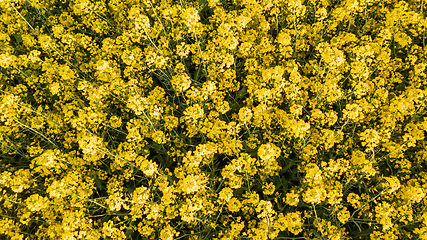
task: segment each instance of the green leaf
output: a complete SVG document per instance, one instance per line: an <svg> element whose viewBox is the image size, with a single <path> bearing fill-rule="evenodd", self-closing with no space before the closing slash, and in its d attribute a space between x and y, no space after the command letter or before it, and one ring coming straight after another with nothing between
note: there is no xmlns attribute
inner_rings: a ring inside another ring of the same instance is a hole
<svg viewBox="0 0 427 240"><path fill-rule="evenodd" d="M288 185L288 181L287 183L286 179L284 179L280 178L281 182L281 183L283 187L284 192L287 192L289 188Z"/></svg>
<svg viewBox="0 0 427 240"><path fill-rule="evenodd" d="M280 173L286 173L294 164L295 166L295 162L292 160L288 159L288 161L287 161L285 166L281 169Z"/></svg>
<svg viewBox="0 0 427 240"><path fill-rule="evenodd" d="M18 35L14 35L15 39L17 43L17 44L21 44L22 42L22 38L20 34Z"/></svg>
<svg viewBox="0 0 427 240"><path fill-rule="evenodd" d="M95 183L99 190L103 191L105 188L102 184L102 183L98 177L97 175L93 174L92 175L93 180L94 178Z"/></svg>
<svg viewBox="0 0 427 240"><path fill-rule="evenodd" d="M319 233L314 229L312 229L313 234L318 238L322 240L324 240L324 238L319 234L321 233Z"/></svg>
<svg viewBox="0 0 427 240"><path fill-rule="evenodd" d="M366 228L356 235L355 234L355 238L363 238L370 235L373 231L373 229L371 228Z"/></svg>
<svg viewBox="0 0 427 240"><path fill-rule="evenodd" d="M243 98L243 96L247 93L246 88L247 87L244 87L238 91L236 95L236 101L242 98Z"/></svg>

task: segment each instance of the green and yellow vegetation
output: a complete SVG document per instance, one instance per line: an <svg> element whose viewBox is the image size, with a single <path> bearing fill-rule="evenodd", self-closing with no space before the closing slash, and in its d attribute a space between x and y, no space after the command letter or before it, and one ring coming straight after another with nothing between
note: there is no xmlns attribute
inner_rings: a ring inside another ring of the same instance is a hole
<svg viewBox="0 0 427 240"><path fill-rule="evenodd" d="M427 95L426 0L418 0L138 0L0 0L0 239L161 239L218 239L312 239L323 240L354 239L427 239L427 122L426 99Z"/></svg>

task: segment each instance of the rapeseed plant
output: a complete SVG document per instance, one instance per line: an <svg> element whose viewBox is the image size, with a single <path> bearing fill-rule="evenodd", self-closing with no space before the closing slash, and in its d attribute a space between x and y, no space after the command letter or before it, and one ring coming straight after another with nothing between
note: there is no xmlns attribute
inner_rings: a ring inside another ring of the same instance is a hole
<svg viewBox="0 0 427 240"><path fill-rule="evenodd" d="M232 0L170 1L100 0L56 1L2 0L0 6L0 238L13 239L249 239L424 239L427 231L425 138L426 124L426 60L425 51L426 3L422 1L368 1Z"/></svg>

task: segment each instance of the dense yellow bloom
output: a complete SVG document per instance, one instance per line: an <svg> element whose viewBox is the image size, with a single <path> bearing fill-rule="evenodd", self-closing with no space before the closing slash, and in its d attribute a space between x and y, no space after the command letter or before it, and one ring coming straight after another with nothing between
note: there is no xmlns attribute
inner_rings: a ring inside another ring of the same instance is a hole
<svg viewBox="0 0 427 240"><path fill-rule="evenodd" d="M161 230L160 235L160 240L173 240L174 236L178 236L178 235L175 229L169 225L168 225Z"/></svg>
<svg viewBox="0 0 427 240"><path fill-rule="evenodd" d="M122 119L116 116L112 116L109 121L110 121L110 125L115 128L120 128L122 124Z"/></svg>
<svg viewBox="0 0 427 240"><path fill-rule="evenodd" d="M319 204L326 200L327 194L325 188L319 186L317 187L311 187L306 190L303 194L303 201L309 204Z"/></svg>
<svg viewBox="0 0 427 240"><path fill-rule="evenodd" d="M271 109L271 108L264 104L261 104L254 108L253 109L253 124L258 127L260 127L264 129L268 126L269 126L272 120L272 117L270 113Z"/></svg>
<svg viewBox="0 0 427 240"><path fill-rule="evenodd" d="M233 212L237 212L240 211L240 210L242 206L241 202L237 199L233 197L234 198L231 198L228 202L227 206L228 206L229 211Z"/></svg>
<svg viewBox="0 0 427 240"><path fill-rule="evenodd" d="M408 144L407 142L408 147L414 147L416 146L416 142L424 139L424 132L416 125L412 123L409 123L405 128L405 136L404 134L403 139L406 143L407 140Z"/></svg>
<svg viewBox="0 0 427 240"><path fill-rule="evenodd" d="M209 98L213 98L214 95L215 97L217 90L217 86L216 88L215 82L211 81L206 81L208 82L203 83L202 90L201 88L201 93L203 100L207 100Z"/></svg>
<svg viewBox="0 0 427 240"><path fill-rule="evenodd" d="M257 217L259 218L263 218L272 219L272 217L277 213L273 210L273 206L271 202L269 201L261 200L258 204L256 208L256 212L258 213Z"/></svg>
<svg viewBox="0 0 427 240"><path fill-rule="evenodd" d="M263 193L266 195L270 195L274 194L275 190L275 186L274 183L270 182L271 183L264 183L263 186Z"/></svg>
<svg viewBox="0 0 427 240"><path fill-rule="evenodd" d="M395 211L394 207L387 203L380 203L375 209L375 210L377 214L377 218L382 225L384 230L387 230L393 227L392 218L395 212Z"/></svg>
<svg viewBox="0 0 427 240"><path fill-rule="evenodd" d="M398 178L394 176L390 176L392 177L384 177L385 180L384 185L383 183L385 189L387 189L387 192L390 194L396 192L399 188L400 190L401 184Z"/></svg>
<svg viewBox="0 0 427 240"><path fill-rule="evenodd" d="M277 159L280 155L280 149L276 146L274 144L268 143L269 144L264 144L260 146L258 150L258 154L262 161L265 162L273 161Z"/></svg>
<svg viewBox="0 0 427 240"><path fill-rule="evenodd" d="M30 179L31 175L29 169L20 169L15 172L14 173L12 177L7 171L6 173L2 178L4 183L3 184L10 187L12 191L16 193L20 193L29 188L31 183Z"/></svg>
<svg viewBox="0 0 427 240"><path fill-rule="evenodd" d="M233 174L231 174L227 176L228 180L227 184L230 188L234 189L238 189L242 187L244 179L244 177L240 175L232 173Z"/></svg>
<svg viewBox="0 0 427 240"><path fill-rule="evenodd" d="M49 205L49 199L45 197L43 197L37 194L33 194L28 198L26 199L26 203L29 210L32 211L39 211L48 207Z"/></svg>
<svg viewBox="0 0 427 240"><path fill-rule="evenodd" d="M195 223L198 219L197 215L199 211L203 208L203 199L194 197L190 199L187 198L186 201L183 206L180 207L179 211L180 217L181 215L182 220L190 224Z"/></svg>
<svg viewBox="0 0 427 240"><path fill-rule="evenodd" d="M290 212L285 214L284 216L281 212L278 216L278 220L274 222L275 227L283 231L287 230L296 235L303 231L302 227L303 225L303 220L300 212Z"/></svg>
<svg viewBox="0 0 427 240"><path fill-rule="evenodd" d="M411 179L405 184L406 185L401 187L398 193L403 200L419 203L418 202L425 198L426 194L427 194L425 189L418 183L416 179Z"/></svg>
<svg viewBox="0 0 427 240"><path fill-rule="evenodd" d="M143 210L144 208L151 196L150 190L148 189L144 186L140 186L133 191L131 197L131 204L130 208L132 215L132 219L142 218L144 213Z"/></svg>
<svg viewBox="0 0 427 240"><path fill-rule="evenodd" d="M192 174L187 176L182 180L181 187L182 191L187 194L191 194L199 191L203 191L205 187L205 185L207 181L206 177L202 175L194 175Z"/></svg>
<svg viewBox="0 0 427 240"><path fill-rule="evenodd" d="M278 163L277 158L280 156L281 152L280 148L271 143L267 143L260 146L258 150L258 155L261 159L260 164L262 167L262 172L268 175L273 175L282 168L278 165Z"/></svg>
<svg viewBox="0 0 427 240"><path fill-rule="evenodd" d="M12 55L8 54L10 53L4 53L6 54L1 54L0 57L0 66L3 68L8 68L17 60L16 56Z"/></svg>
<svg viewBox="0 0 427 240"><path fill-rule="evenodd" d="M98 137L94 135L83 135L79 141L78 141L80 148L85 156L85 160L90 161L88 162L93 162L101 158L105 155L105 145L101 138Z"/></svg>
<svg viewBox="0 0 427 240"><path fill-rule="evenodd" d="M195 105L189 107L184 111L185 119L191 124L195 124L197 121L198 120L204 117L204 111L199 104L195 104Z"/></svg>
<svg viewBox="0 0 427 240"><path fill-rule="evenodd" d="M181 73L181 74L173 76L171 82L171 83L175 90L179 93L185 92L186 90L190 88L192 82L189 76L185 73Z"/></svg>
<svg viewBox="0 0 427 240"><path fill-rule="evenodd" d="M354 193L350 193L347 197L347 202L349 202L354 208L358 208L363 204L360 202L361 198L360 196Z"/></svg>
<svg viewBox="0 0 427 240"><path fill-rule="evenodd" d="M158 165L157 163L150 160L148 160L144 159L143 161L138 164L138 166L144 173L147 177L154 177L158 172Z"/></svg>
<svg viewBox="0 0 427 240"><path fill-rule="evenodd" d="M363 119L364 118L363 109L357 104L349 104L351 105L347 105L345 110L344 111L344 117L347 119L354 121L359 121Z"/></svg>
<svg viewBox="0 0 427 240"><path fill-rule="evenodd" d="M371 151L376 147L377 147L380 142L380 137L377 131L373 129L368 129L361 133L361 135L362 145L367 147L365 150L366 152Z"/></svg>
<svg viewBox="0 0 427 240"><path fill-rule="evenodd" d="M163 131L157 130L159 131L155 131L152 135L152 138L155 142L159 144L163 144L166 143L166 137Z"/></svg>
<svg viewBox="0 0 427 240"><path fill-rule="evenodd" d="M321 184L323 179L321 169L317 165L313 163L310 163L306 165L304 171L305 169L306 174L304 178L304 181L313 185L317 184Z"/></svg>
<svg viewBox="0 0 427 240"><path fill-rule="evenodd" d="M221 202L224 201L228 203L233 196L233 190L231 188L227 187L225 188L223 188L219 193L219 198L218 198Z"/></svg>
<svg viewBox="0 0 427 240"><path fill-rule="evenodd" d="M115 227L114 228L114 224L112 220L107 221L109 222L104 222L103 225L102 232L104 237L110 237L116 239L125 239L126 237L123 231Z"/></svg>
<svg viewBox="0 0 427 240"><path fill-rule="evenodd" d="M291 190L290 192L286 194L286 199L285 197L284 201L291 206L297 206L299 202L299 196L301 196L297 193L295 193L295 190Z"/></svg>
<svg viewBox="0 0 427 240"><path fill-rule="evenodd" d="M177 50L177 54L182 58L183 58L187 57L190 51L190 49L189 45L187 45L183 42L181 42L181 44L176 46Z"/></svg>
<svg viewBox="0 0 427 240"><path fill-rule="evenodd" d="M345 206L344 208L343 208L337 213L337 217L339 221L343 224L345 224L348 220L350 217L350 213Z"/></svg>
<svg viewBox="0 0 427 240"><path fill-rule="evenodd" d="M185 19L185 23L188 28L189 33L194 33L195 31L196 26L198 23L200 19L197 9L193 8L186 8L183 14L183 18Z"/></svg>
<svg viewBox="0 0 427 240"><path fill-rule="evenodd" d="M165 123L164 125L167 130L171 130L176 127L178 126L179 121L177 117L173 116L165 116L164 119Z"/></svg>
<svg viewBox="0 0 427 240"><path fill-rule="evenodd" d="M361 235L358 228L371 230L370 239L397 239L426 238L427 218L423 207L427 202L425 161L426 101L426 62L423 36L427 23L421 1L370 1L350 0L336 4L326 1L278 0L182 1L120 0L101 1L87 0L68 1L65 5L56 0L42 1L0 0L0 61L0 238L15 239L33 238L48 239L125 239L131 236L165 240L177 238L202 239L250 239L301 238L350 239Z"/></svg>

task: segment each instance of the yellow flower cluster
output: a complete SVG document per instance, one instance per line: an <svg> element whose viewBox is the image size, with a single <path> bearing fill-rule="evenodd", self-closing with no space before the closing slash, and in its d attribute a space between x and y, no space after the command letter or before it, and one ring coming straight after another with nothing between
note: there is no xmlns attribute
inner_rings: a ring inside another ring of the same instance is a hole
<svg viewBox="0 0 427 240"><path fill-rule="evenodd" d="M46 1L0 0L0 239L218 239L427 239L427 152L426 148L427 108L426 1L414 0L319 1L285 0L161 0L106 0Z"/></svg>

